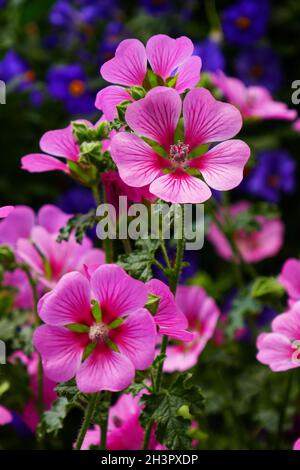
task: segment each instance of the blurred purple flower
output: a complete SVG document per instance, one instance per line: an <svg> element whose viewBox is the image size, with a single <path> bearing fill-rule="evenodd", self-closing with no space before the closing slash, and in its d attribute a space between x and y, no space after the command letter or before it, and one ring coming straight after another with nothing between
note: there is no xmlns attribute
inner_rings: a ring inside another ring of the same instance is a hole
<svg viewBox="0 0 300 470"><path fill-rule="evenodd" d="M261 197L270 202L274 203L278 202L282 193L290 193L294 191L296 186L295 173L295 161L287 151L283 150L269 150L258 153L258 160L256 165L249 175L249 176L245 178L241 186L241 190L255 196Z"/></svg>
<svg viewBox="0 0 300 470"><path fill-rule="evenodd" d="M211 39L208 39L200 43L195 43L194 55L200 56L202 60L202 71L215 72L219 70L223 70L225 65L225 60L219 44L215 41Z"/></svg>
<svg viewBox="0 0 300 470"><path fill-rule="evenodd" d="M235 63L237 76L247 85L257 85L266 87L269 91L273 93L279 88L282 76L281 68L279 59L276 53L269 47L265 46L255 47L242 51L238 56Z"/></svg>
<svg viewBox="0 0 300 470"><path fill-rule="evenodd" d="M171 1L169 0L140 0L140 4L143 9L148 13L154 15L158 15L166 13L173 11L173 6Z"/></svg>
<svg viewBox="0 0 300 470"><path fill-rule="evenodd" d="M58 0L51 9L49 19L52 24L57 27L71 29L79 29L86 24L91 25L99 21L99 19L106 19L112 17L117 9L117 2L114 0Z"/></svg>
<svg viewBox="0 0 300 470"><path fill-rule="evenodd" d="M108 60L114 57L115 51L118 45L126 36L126 32L124 26L121 22L116 21L112 21L107 24L103 34L103 37L101 41L99 50L100 56L100 65L101 65Z"/></svg>
<svg viewBox="0 0 300 470"><path fill-rule="evenodd" d="M66 191L58 198L57 202L57 206L66 213L70 214L81 213L83 214L88 212L92 208L96 208L95 203L92 195L90 190L86 188L79 186L74 186Z"/></svg>
<svg viewBox="0 0 300 470"><path fill-rule="evenodd" d="M7 0L0 0L0 8L2 8L6 7Z"/></svg>
<svg viewBox="0 0 300 470"><path fill-rule="evenodd" d="M70 114L76 114L89 115L93 113L94 109L94 96L88 89L86 75L80 64L69 64L71 65L54 66L48 70L47 79L48 89L51 96L63 102Z"/></svg>
<svg viewBox="0 0 300 470"><path fill-rule="evenodd" d="M29 68L26 62L12 49L8 51L0 62L0 79L4 81L7 84L13 80L18 81L18 89L23 90L27 88L35 78L34 73Z"/></svg>
<svg viewBox="0 0 300 470"><path fill-rule="evenodd" d="M248 45L252 44L263 36L265 33L267 25L269 13L269 6L267 0L242 0L224 11L222 15L222 25L225 38L228 42L239 45Z"/></svg>

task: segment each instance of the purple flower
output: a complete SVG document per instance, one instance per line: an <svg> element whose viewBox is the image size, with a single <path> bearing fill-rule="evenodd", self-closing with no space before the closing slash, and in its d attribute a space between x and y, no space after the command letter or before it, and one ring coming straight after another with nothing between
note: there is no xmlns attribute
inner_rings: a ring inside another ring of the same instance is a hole
<svg viewBox="0 0 300 470"><path fill-rule="evenodd" d="M218 70L223 70L225 65L225 60L222 52L218 43L210 39L208 39L200 43L195 44L194 55L200 56L202 60L202 71L214 72Z"/></svg>
<svg viewBox="0 0 300 470"><path fill-rule="evenodd" d="M173 6L170 0L140 0L140 4L143 9L148 13L154 15L158 15L166 13L173 11Z"/></svg>
<svg viewBox="0 0 300 470"><path fill-rule="evenodd" d="M88 115L94 112L94 98L92 93L88 90L86 74L79 64L69 64L71 65L54 66L48 70L47 79L48 89L51 96L63 102L70 114L76 114Z"/></svg>
<svg viewBox="0 0 300 470"><path fill-rule="evenodd" d="M11 48L5 55L0 63L0 79L7 83L11 82L13 80L18 80L18 89L23 89L27 87L33 81L34 77L34 72L30 71L28 66L26 62Z"/></svg>
<svg viewBox="0 0 300 470"><path fill-rule="evenodd" d="M95 203L90 190L86 188L79 186L74 186L62 194L57 201L57 206L65 212L69 214L80 213L87 213L90 209L95 207Z"/></svg>
<svg viewBox="0 0 300 470"><path fill-rule="evenodd" d="M101 41L99 50L100 56L100 65L101 65L108 60L114 57L115 51L120 41L126 37L126 32L122 23L117 21L112 21L107 24Z"/></svg>
<svg viewBox="0 0 300 470"><path fill-rule="evenodd" d="M295 178L295 162L289 153L284 150L269 150L258 153L258 159L257 164L248 176L244 180L241 187L242 190L254 196L261 197L270 202L274 203L278 202L282 193L290 193L294 191L296 183Z"/></svg>
<svg viewBox="0 0 300 470"><path fill-rule="evenodd" d="M106 19L112 17L117 8L116 1L112 0L58 0L51 9L49 19L52 24L53 25L60 28L75 29L79 29L86 24L91 25L99 21L99 19Z"/></svg>
<svg viewBox="0 0 300 470"><path fill-rule="evenodd" d="M228 42L239 45L248 45L252 44L264 35L267 27L269 9L267 0L241 0L241 1L233 5L223 12L222 19L222 25L225 37Z"/></svg>
<svg viewBox="0 0 300 470"><path fill-rule="evenodd" d="M274 92L279 88L282 76L280 62L276 53L269 47L265 46L253 47L243 51L238 56L235 63L237 75L246 85L258 85L266 87L270 92Z"/></svg>

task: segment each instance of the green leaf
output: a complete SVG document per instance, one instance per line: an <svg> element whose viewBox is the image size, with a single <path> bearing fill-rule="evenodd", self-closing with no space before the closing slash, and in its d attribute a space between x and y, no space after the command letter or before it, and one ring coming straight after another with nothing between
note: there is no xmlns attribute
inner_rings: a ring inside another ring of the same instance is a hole
<svg viewBox="0 0 300 470"><path fill-rule="evenodd" d="M78 214L68 220L66 226L61 228L59 232L59 235L57 239L58 242L64 241L68 241L70 237L73 232L75 233L76 241L81 244L85 235L87 230L93 228L96 222L96 217L95 210L91 209L88 213L84 214Z"/></svg>
<svg viewBox="0 0 300 470"><path fill-rule="evenodd" d="M251 293L251 298L256 299L266 300L270 295L272 298L276 297L277 299L282 297L284 295L285 291L282 285L278 282L276 278L272 277L258 277L254 282L252 286Z"/></svg>
<svg viewBox="0 0 300 470"><path fill-rule="evenodd" d="M78 323L71 323L73 324L68 324L64 325L65 327L71 331L81 333L85 333L89 332L89 327L86 325Z"/></svg>
<svg viewBox="0 0 300 470"><path fill-rule="evenodd" d="M101 322L102 318L102 314L101 307L98 301L94 299L93 298L91 302L92 306L92 314L96 322Z"/></svg>
<svg viewBox="0 0 300 470"><path fill-rule="evenodd" d="M38 438L41 439L44 435L53 433L55 437L62 428L63 428L63 424L64 420L67 415L69 407L69 400L65 397L60 397L54 401L51 407L51 409L43 413L37 431Z"/></svg>
<svg viewBox="0 0 300 470"><path fill-rule="evenodd" d="M156 436L159 442L164 444L171 450L183 450L191 448L191 439L188 432L192 418L198 420L204 407L204 398L200 388L191 382L191 374L186 373L180 375L168 390L162 389L159 393L151 395L143 395L142 400L143 404L145 405L140 418L142 424L145 428L149 422L154 421L156 425Z"/></svg>
<svg viewBox="0 0 300 470"><path fill-rule="evenodd" d="M243 289L234 300L230 311L228 317L229 320L226 328L226 332L229 338L232 339L236 331L241 328L244 327L245 323L246 316L256 314L260 312L262 308L262 306L260 302L252 298L248 290Z"/></svg>
<svg viewBox="0 0 300 470"><path fill-rule="evenodd" d="M155 258L155 253L159 246L159 240L152 240L150 239L144 240L141 239L136 241L135 245L135 249L129 254L124 254L118 257L118 264L124 268L130 275L145 282L152 278L152 271L151 267Z"/></svg>
<svg viewBox="0 0 300 470"><path fill-rule="evenodd" d="M28 318L28 312L16 310L11 313L7 316L4 316L0 321L0 340L7 342L8 341L17 337L17 330L20 326L24 324Z"/></svg>

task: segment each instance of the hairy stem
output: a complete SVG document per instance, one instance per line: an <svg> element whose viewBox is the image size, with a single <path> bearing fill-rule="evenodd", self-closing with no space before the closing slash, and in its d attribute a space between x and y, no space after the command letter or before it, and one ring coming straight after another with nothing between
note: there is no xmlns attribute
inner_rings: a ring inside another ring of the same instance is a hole
<svg viewBox="0 0 300 470"><path fill-rule="evenodd" d="M107 405L105 412L105 418L101 421L100 425L101 429L101 442L100 446L101 450L106 450L107 441L108 421L109 415L109 411L111 399L111 393L106 391Z"/></svg>
<svg viewBox="0 0 300 470"><path fill-rule="evenodd" d="M79 431L75 446L75 450L80 450L82 446L83 441L88 430L89 429L95 408L99 394L97 393L93 393L95 394L91 394L87 408L85 414L82 425Z"/></svg>

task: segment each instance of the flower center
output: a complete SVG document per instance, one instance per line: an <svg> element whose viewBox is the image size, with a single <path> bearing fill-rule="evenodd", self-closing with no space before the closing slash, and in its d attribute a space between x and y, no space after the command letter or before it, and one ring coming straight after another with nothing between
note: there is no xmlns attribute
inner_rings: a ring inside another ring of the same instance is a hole
<svg viewBox="0 0 300 470"><path fill-rule="evenodd" d="M254 65L252 68L251 72L253 77L258 79L262 77L264 74L264 68L260 65Z"/></svg>
<svg viewBox="0 0 300 470"><path fill-rule="evenodd" d="M74 80L70 82L69 87L69 91L72 96L77 97L81 96L84 93L85 89L85 85L83 81L81 80Z"/></svg>
<svg viewBox="0 0 300 470"><path fill-rule="evenodd" d="M292 362L295 363L300 363L300 340L294 340L292 343L292 347L295 351L292 356Z"/></svg>
<svg viewBox="0 0 300 470"><path fill-rule="evenodd" d="M35 80L36 76L34 71L33 70L29 70L24 73L24 78L26 81L31 82Z"/></svg>
<svg viewBox="0 0 300 470"><path fill-rule="evenodd" d="M269 187L274 188L278 187L280 182L280 180L278 176L276 175L270 175L268 178L267 182Z"/></svg>
<svg viewBox="0 0 300 470"><path fill-rule="evenodd" d="M242 29L248 29L250 27L251 23L251 22L249 18L245 16L240 16L242 17L237 18L236 23L237 26Z"/></svg>
<svg viewBox="0 0 300 470"><path fill-rule="evenodd" d="M188 158L189 150L189 145L181 142L182 141L178 141L178 143L170 146L170 150L169 152L171 160L177 168L178 167L183 167L186 162Z"/></svg>
<svg viewBox="0 0 300 470"><path fill-rule="evenodd" d="M89 337L92 342L100 343L101 342L106 342L109 338L109 329L106 324L100 323L98 323L91 326L89 332Z"/></svg>

